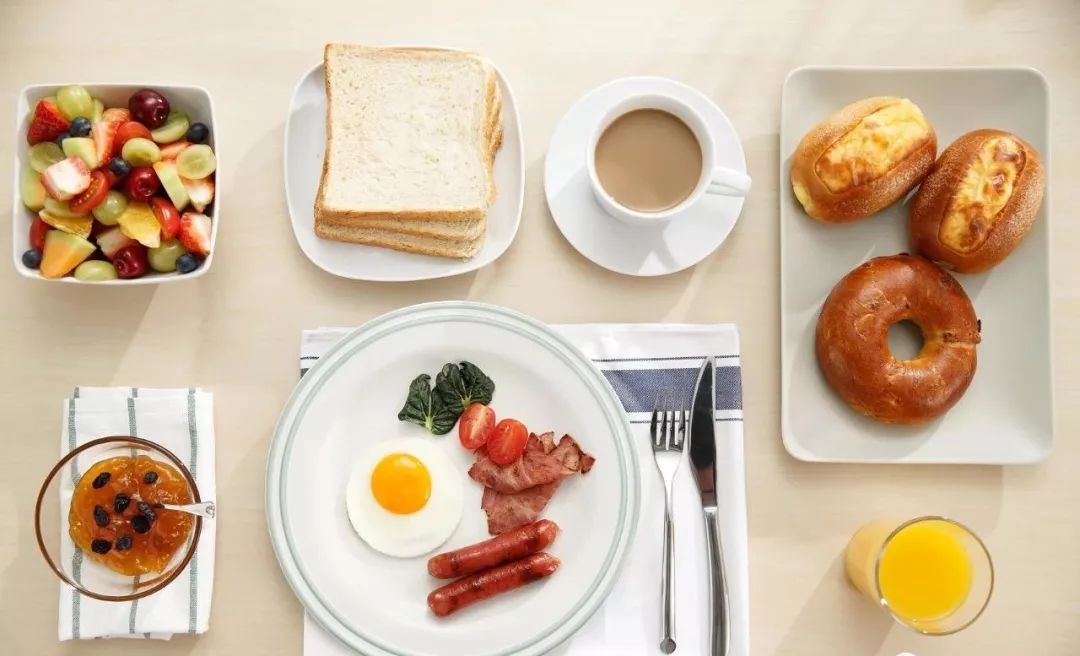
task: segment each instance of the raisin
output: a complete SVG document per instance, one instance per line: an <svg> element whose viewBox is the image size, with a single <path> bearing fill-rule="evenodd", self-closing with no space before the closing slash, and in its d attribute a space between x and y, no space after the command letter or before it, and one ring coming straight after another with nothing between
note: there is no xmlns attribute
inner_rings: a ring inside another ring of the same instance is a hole
<svg viewBox="0 0 1080 656"><path fill-rule="evenodd" d="M119 493L114 497L114 511L117 513L122 513L130 505L130 498L127 494Z"/></svg>
<svg viewBox="0 0 1080 656"><path fill-rule="evenodd" d="M93 513L95 524L99 527L106 527L109 523L109 517L107 511L102 506L98 505L94 507Z"/></svg>
<svg viewBox="0 0 1080 656"><path fill-rule="evenodd" d="M152 521L156 519L156 514L152 507L147 503L143 501L139 501L137 505L138 511L143 515L149 520Z"/></svg>
<svg viewBox="0 0 1080 656"><path fill-rule="evenodd" d="M158 473L153 471L149 471L144 474L143 483L150 485L156 483L158 479Z"/></svg>
<svg viewBox="0 0 1080 656"><path fill-rule="evenodd" d="M103 472L96 477L93 481L91 486L95 489L99 489L107 484L111 477L111 473L107 472Z"/></svg>
<svg viewBox="0 0 1080 656"><path fill-rule="evenodd" d="M117 551L125 551L131 548L133 544L133 537L129 534L122 535L116 540L115 547Z"/></svg>
<svg viewBox="0 0 1080 656"><path fill-rule="evenodd" d="M106 554L111 550L112 546L108 540L100 539L96 539L92 541L91 547L93 552L100 554Z"/></svg>
<svg viewBox="0 0 1080 656"><path fill-rule="evenodd" d="M150 529L150 521L145 515L137 515L131 519L131 523L134 530L138 533L142 534L148 532Z"/></svg>

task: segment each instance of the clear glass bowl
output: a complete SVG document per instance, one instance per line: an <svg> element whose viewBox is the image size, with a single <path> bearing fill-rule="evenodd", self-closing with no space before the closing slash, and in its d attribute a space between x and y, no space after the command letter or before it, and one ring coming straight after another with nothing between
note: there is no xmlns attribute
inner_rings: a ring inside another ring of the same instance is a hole
<svg viewBox="0 0 1080 656"><path fill-rule="evenodd" d="M68 507L71 491L83 473L95 463L112 457L140 455L174 466L183 476L194 504L202 501L196 482L183 462L167 449L151 441L131 436L114 436L95 439L73 450L60 459L47 475L39 491L35 509L35 530L39 548L46 562L61 580L89 597L105 601L129 601L150 595L162 589L180 575L194 554L203 528L203 518L195 515L193 528L189 532L185 543L173 556L164 571L142 576L129 576L118 573L85 556L68 535ZM62 484L67 493L62 508L61 493Z"/></svg>

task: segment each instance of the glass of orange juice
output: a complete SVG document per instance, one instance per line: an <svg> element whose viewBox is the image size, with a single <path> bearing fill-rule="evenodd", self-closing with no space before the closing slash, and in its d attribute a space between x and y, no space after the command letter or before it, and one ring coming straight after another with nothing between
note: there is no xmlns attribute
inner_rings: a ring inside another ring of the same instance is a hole
<svg viewBox="0 0 1080 656"><path fill-rule="evenodd" d="M994 572L992 560L983 542L967 527L945 517L927 516L906 521L880 520L866 524L853 536L846 550L845 561L848 578L862 594L888 611L896 621L920 633L930 635L947 635L965 629L980 616L990 599L994 585Z"/></svg>

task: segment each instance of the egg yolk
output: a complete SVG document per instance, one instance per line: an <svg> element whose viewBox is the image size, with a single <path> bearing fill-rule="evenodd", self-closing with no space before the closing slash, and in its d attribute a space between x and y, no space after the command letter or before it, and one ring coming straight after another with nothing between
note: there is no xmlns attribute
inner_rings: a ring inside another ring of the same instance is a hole
<svg viewBox="0 0 1080 656"><path fill-rule="evenodd" d="M374 497L380 506L390 512L397 514L408 514L416 512L425 506L431 494L431 478L427 467L416 457L403 453L394 453L386 456L375 466L371 478L371 489Z"/></svg>

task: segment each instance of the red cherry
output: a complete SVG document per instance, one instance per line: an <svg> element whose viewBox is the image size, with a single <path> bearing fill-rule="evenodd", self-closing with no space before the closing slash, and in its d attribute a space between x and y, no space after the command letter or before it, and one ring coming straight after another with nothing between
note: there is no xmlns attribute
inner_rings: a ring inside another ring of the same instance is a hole
<svg viewBox="0 0 1080 656"><path fill-rule="evenodd" d="M166 98L156 91L149 89L142 89L131 96L128 107L133 119L152 129L157 128L166 121L170 108L169 104Z"/></svg>
<svg viewBox="0 0 1080 656"><path fill-rule="evenodd" d="M132 244L119 250L114 254L113 263L119 278L128 279L141 277L146 273L149 267L146 248L140 244Z"/></svg>
<svg viewBox="0 0 1080 656"><path fill-rule="evenodd" d="M124 181L124 186L127 196L133 201L137 201L146 202L156 194L160 187L160 181L155 171L149 167L135 167L130 172Z"/></svg>

